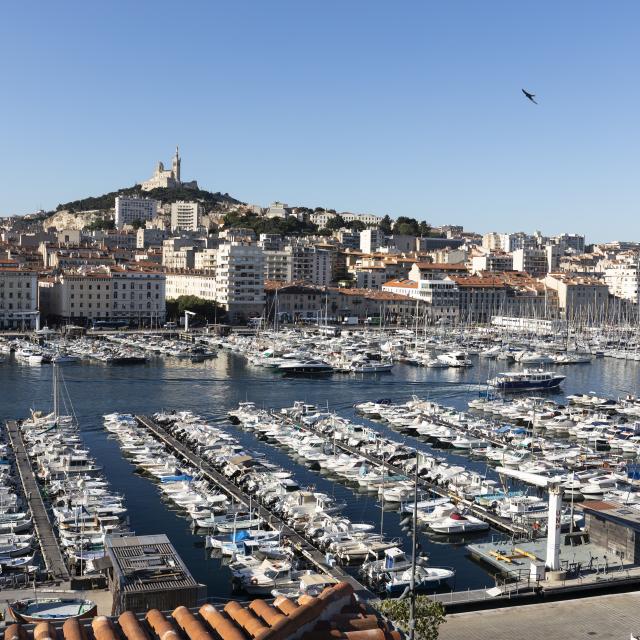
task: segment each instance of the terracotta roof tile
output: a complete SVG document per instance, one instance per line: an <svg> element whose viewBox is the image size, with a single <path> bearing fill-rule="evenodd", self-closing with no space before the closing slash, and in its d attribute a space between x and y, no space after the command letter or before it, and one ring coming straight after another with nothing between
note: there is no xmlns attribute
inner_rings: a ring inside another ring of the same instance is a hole
<svg viewBox="0 0 640 640"><path fill-rule="evenodd" d="M59 623L40 623L30 635L26 626L16 624L6 627L4 640L85 640L89 637L93 640L289 640L294 637L300 640L326 640L330 639L363 640L373 639L388 640L400 640L396 634L390 633L385 622L355 598L352 586L346 583L339 583L325 589L319 597L301 596L297 604L281 595L271 605L261 600L255 600L248 604L229 601L222 611L210 604L203 605L197 613L182 606L176 608L170 617L155 609L147 611L144 622L131 612L124 612L116 621L103 616L97 617L90 621L70 619L59 629ZM92 633L87 634L84 626L92 625Z"/></svg>
<svg viewBox="0 0 640 640"><path fill-rule="evenodd" d="M126 611L120 615L118 619L118 623L127 640L149 640L149 636L133 612L129 611ZM66 638L66 632L65 634L65 640Z"/></svg>
<svg viewBox="0 0 640 640"><path fill-rule="evenodd" d="M105 616L98 616L92 619L92 627L94 636L96 640L118 640L113 623L110 619Z"/></svg>
<svg viewBox="0 0 640 640"><path fill-rule="evenodd" d="M20 625L16 624L12 624L5 628L4 640L28 640L28 635L25 629Z"/></svg>
<svg viewBox="0 0 640 640"><path fill-rule="evenodd" d="M298 605L285 596L280 595L276 598L273 603L274 607L278 609L285 615L289 615L298 608Z"/></svg>
<svg viewBox="0 0 640 640"><path fill-rule="evenodd" d="M145 618L148 623L160 640L179 640L179 637L174 627L158 609L151 609L146 614Z"/></svg>
<svg viewBox="0 0 640 640"><path fill-rule="evenodd" d="M205 604L200 608L199 613L207 622L214 631L224 640L246 640L244 633L228 618L222 614L210 604Z"/></svg>
<svg viewBox="0 0 640 640"><path fill-rule="evenodd" d="M245 631L253 637L255 637L268 629L252 611L243 607L240 603L231 600L224 608L225 613Z"/></svg>
<svg viewBox="0 0 640 640"><path fill-rule="evenodd" d="M281 620L285 619L287 617L263 600L253 600L248 608L265 621L270 626L272 626Z"/></svg>
<svg viewBox="0 0 640 640"><path fill-rule="evenodd" d="M87 635L84 627L77 618L70 618L65 621L62 627L62 634L66 640L87 640Z"/></svg>

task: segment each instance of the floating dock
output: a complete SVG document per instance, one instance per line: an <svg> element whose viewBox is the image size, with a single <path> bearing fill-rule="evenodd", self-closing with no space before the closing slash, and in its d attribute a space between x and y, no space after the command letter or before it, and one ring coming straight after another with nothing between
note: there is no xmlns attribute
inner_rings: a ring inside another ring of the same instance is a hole
<svg viewBox="0 0 640 640"><path fill-rule="evenodd" d="M246 494L205 460L196 454L174 437L165 429L146 416L135 416L138 423L156 436L178 455L199 469L208 480L221 488L224 492L235 500L255 509L260 517L272 528L281 532L283 536L287 537L295 550L312 564L320 571L335 578L339 581L350 583L357 595L364 600L372 599L376 596L368 589L340 567L327 565L325 556L322 552L311 544L302 536L270 511Z"/></svg>
<svg viewBox="0 0 640 640"><path fill-rule="evenodd" d="M16 421L7 421L6 427L15 458L25 497L28 502L46 568L50 576L54 579L66 582L70 580L69 572L53 529L26 451L22 435Z"/></svg>

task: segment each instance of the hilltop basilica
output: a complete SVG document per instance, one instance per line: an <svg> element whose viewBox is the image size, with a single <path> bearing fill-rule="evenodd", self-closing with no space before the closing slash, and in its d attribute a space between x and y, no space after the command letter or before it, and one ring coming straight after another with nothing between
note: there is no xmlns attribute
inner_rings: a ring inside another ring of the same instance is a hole
<svg viewBox="0 0 640 640"><path fill-rule="evenodd" d="M180 169L181 161L177 145L176 150L172 163L171 169L165 169L163 162L159 161L153 175L149 180L142 182L141 187L143 191L150 191L158 188L175 189L180 187L190 189L198 189L197 181L181 182Z"/></svg>

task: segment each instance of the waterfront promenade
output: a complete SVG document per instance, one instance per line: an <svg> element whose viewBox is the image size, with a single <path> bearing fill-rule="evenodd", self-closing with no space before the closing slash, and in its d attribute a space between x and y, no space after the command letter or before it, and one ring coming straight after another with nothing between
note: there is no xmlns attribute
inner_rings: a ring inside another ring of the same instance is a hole
<svg viewBox="0 0 640 640"><path fill-rule="evenodd" d="M446 615L446 621L440 628L439 640L457 640L461 638L472 638L476 640L565 640L584 640L591 637L600 640L626 640L640 631L640 593L632 592L569 600Z"/></svg>

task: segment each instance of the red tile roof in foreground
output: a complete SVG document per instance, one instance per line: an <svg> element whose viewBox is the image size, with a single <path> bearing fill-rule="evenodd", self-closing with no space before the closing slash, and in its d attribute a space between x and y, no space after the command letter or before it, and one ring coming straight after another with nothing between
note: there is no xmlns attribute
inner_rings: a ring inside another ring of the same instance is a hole
<svg viewBox="0 0 640 640"><path fill-rule="evenodd" d="M270 604L263 600L255 600L249 603L229 602L222 608L205 603L196 613L181 605L168 616L156 609L148 610L142 620L129 610L120 615L116 620L101 616L88 620L68 619L58 632L50 622L39 623L30 633L25 626L17 624L6 626L4 640L42 640L46 638L61 640L179 640L285 640L400 640L401 634L389 627L385 621L355 599L351 585L343 582L324 590L318 597L303 595L296 602L281 595Z"/></svg>

